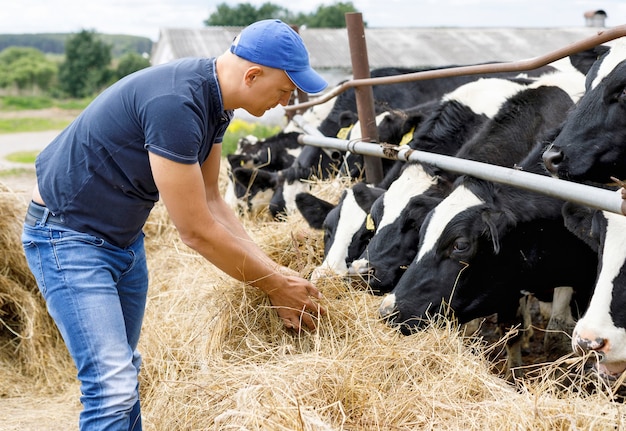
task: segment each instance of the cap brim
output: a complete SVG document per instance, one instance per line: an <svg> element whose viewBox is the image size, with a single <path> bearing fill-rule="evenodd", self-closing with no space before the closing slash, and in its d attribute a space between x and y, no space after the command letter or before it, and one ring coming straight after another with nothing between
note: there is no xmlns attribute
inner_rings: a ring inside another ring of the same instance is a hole
<svg viewBox="0 0 626 431"><path fill-rule="evenodd" d="M325 79L320 76L315 70L310 68L306 70L294 72L295 71L285 71L288 76L291 80L298 88L306 93L313 94L323 91L328 85Z"/></svg>

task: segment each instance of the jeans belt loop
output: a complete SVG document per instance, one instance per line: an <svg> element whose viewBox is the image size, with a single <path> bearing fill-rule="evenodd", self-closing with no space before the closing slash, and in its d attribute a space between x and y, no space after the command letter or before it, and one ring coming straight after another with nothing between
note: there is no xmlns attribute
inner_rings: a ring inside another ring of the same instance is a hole
<svg viewBox="0 0 626 431"><path fill-rule="evenodd" d="M41 218L40 223L42 225L43 225L47 222L48 216L49 218L50 213L49 209L46 207L45 209L44 207L44 212Z"/></svg>

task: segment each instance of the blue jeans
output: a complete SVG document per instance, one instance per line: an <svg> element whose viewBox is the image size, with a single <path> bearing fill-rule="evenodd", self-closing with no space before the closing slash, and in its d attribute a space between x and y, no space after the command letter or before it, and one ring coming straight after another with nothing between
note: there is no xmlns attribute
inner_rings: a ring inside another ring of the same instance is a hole
<svg viewBox="0 0 626 431"><path fill-rule="evenodd" d="M96 237L69 229L63 225L27 216L22 235L22 241L28 263L47 305L48 311L58 327L77 368L81 389L83 410L80 415L80 430L142 430L138 384L141 357L137 349L147 296L148 277L143 235L127 248L119 248Z"/></svg>

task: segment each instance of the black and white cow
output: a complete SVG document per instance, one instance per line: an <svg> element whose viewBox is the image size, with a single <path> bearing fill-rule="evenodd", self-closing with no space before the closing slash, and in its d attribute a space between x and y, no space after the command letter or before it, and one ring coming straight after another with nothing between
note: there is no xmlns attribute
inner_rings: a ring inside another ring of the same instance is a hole
<svg viewBox="0 0 626 431"><path fill-rule="evenodd" d="M345 275L349 263L359 256L373 234L373 230L368 227L367 218L372 204L386 189L363 182L358 182L342 192L337 205L319 198L308 192L298 193L295 198L296 206L309 225L315 229L324 230L324 260L320 266L315 268L311 276L313 282L323 276ZM381 114L376 120L381 123L379 134L381 141L395 145L401 145L403 140L410 140L413 135L413 129L419 125L425 114L423 110L431 109L435 105L428 104L407 110L395 110L391 112ZM358 139L357 134L351 135L344 138ZM351 173L343 171L343 176L353 177ZM353 128L359 126L357 121ZM389 118L393 120L384 121Z"/></svg>
<svg viewBox="0 0 626 431"><path fill-rule="evenodd" d="M312 146L305 146L300 155L291 166L275 173L275 190L269 202L269 211L275 219L284 214L292 214L298 211L297 195L310 192L313 179L325 180L336 177L341 184L347 180L360 179L364 169L363 156L335 150L329 150ZM345 119L341 124L346 125L345 139L361 140L360 124L357 119L356 115L348 115L344 113L341 117ZM387 160L383 162L383 170L391 166L392 162ZM379 122L384 114L380 114L375 120ZM348 124L351 120L356 122L352 124Z"/></svg>
<svg viewBox="0 0 626 431"><path fill-rule="evenodd" d="M297 142L298 135L304 131L292 120L276 135L263 139L259 139L253 136L247 136L239 140L237 148L234 154L226 156L229 163L228 182L224 198L227 203L234 209L243 212L257 213L267 208L278 185L280 180L275 173L292 166L304 148ZM302 114L306 122L317 128L327 116L334 105L334 99L311 107Z"/></svg>
<svg viewBox="0 0 626 431"><path fill-rule="evenodd" d="M265 178L271 178L273 173L288 168L293 164L304 148L298 143L297 138L300 132L282 132L264 139L254 139L254 137L247 137L240 139L237 152L227 155L229 174L229 180L224 197L225 201L233 208L243 212L257 213L265 208L273 195L272 180L261 181Z"/></svg>
<svg viewBox="0 0 626 431"><path fill-rule="evenodd" d="M544 155L544 162L552 174L564 179L604 184L612 182L611 177L626 178L626 38L620 38L614 42L613 46L596 62L587 75L585 95L568 117L561 132Z"/></svg>
<svg viewBox="0 0 626 431"><path fill-rule="evenodd" d="M395 132L396 128L406 133L410 133L410 141L406 144L412 148L444 154L452 154L457 151L464 141L464 136L468 136L491 116L495 115L502 103L512 94L523 89L524 85L504 79L484 78L466 84L446 95L436 104L429 104L427 109L433 110L424 117L423 107L407 109L406 122L397 121L398 111L382 115L381 126L381 139L388 143L398 144L404 139L400 133ZM342 276L347 274L348 264L361 255L375 230L367 220L371 204L366 208L361 205L353 205L354 199L340 202L340 207L331 213L322 226L325 231L325 260L314 272L316 278L323 275ZM396 162L403 168L398 176L393 173L388 174L383 182L389 181L388 176L397 176L381 198L389 206L401 207L414 195L431 188L439 188L437 174L429 167L416 163ZM310 199L301 198L297 208L308 219L306 215L311 212L306 206ZM345 194L349 199L353 194ZM390 117L390 121L383 120Z"/></svg>
<svg viewBox="0 0 626 431"><path fill-rule="evenodd" d="M577 71L567 72L553 72L546 74L530 85L522 87L503 102L496 114L481 126L456 154L456 157L511 167L525 156L540 138L560 125L567 113L584 91L584 75ZM418 240L422 222L430 210L436 206L449 192L449 188L440 187L448 181L439 181L429 187L418 188L413 181L408 183L411 191L404 187L399 189L399 193L391 193L392 187L372 206L372 217L377 230L361 257L353 262L349 269L350 276L362 278L374 293L387 293L394 287L417 252ZM440 171L439 175L453 181L455 176Z"/></svg>
<svg viewBox="0 0 626 431"><path fill-rule="evenodd" d="M500 322L515 322L520 300L525 292L530 292L542 301L550 301L555 287L566 286L573 288L577 311L585 311L591 294L596 274L597 256L590 247L565 227L561 211L563 204L561 200L516 188L461 175L454 190L429 213L421 228L418 253L391 293L385 297L379 309L382 316L408 334L419 328L435 315L454 316L461 323L497 313ZM546 174L540 160L544 145L539 143L520 165L520 169L539 174Z"/></svg>
<svg viewBox="0 0 626 431"><path fill-rule="evenodd" d="M276 172L273 176L269 171L258 174L249 168L240 168L237 173L246 190L248 199L255 199L254 192L263 191L269 195L271 189L276 190L269 204L270 211L274 216L295 210L295 195L308 189L307 183L311 175L324 179L338 172L344 161L344 154L335 151L314 147L300 161L296 160L294 169L287 168L287 172ZM377 85L372 86L376 115L396 109L408 109L421 104L439 100L444 95L464 84L482 78L500 77L510 79L516 79L520 82L526 82L549 70L554 70L554 66L546 66L521 75L516 73L504 73L468 75ZM319 124L318 129L324 136L335 137L343 127L342 118L346 111L357 113L354 87L349 89L327 102L324 109L328 114ZM414 69L391 68L372 69L371 78L404 74L419 71ZM249 183L251 180L258 183L253 185ZM256 198L256 202L267 201ZM353 131L358 131L359 127L354 127Z"/></svg>
<svg viewBox="0 0 626 431"><path fill-rule="evenodd" d="M597 359L596 367L602 376L613 378L617 377L626 370L626 219L623 215L592 209L571 203L567 203L562 207L566 226L592 247L598 254L598 272L593 294L587 310L583 317L577 322L572 334L571 344L574 351L580 353L594 352Z"/></svg>
<svg viewBox="0 0 626 431"><path fill-rule="evenodd" d="M296 202L300 212L312 228L324 230L324 260L320 266L314 269L311 275L311 281L315 282L322 277L337 275L344 275L347 271L347 264L358 257L374 232L362 226L367 223L366 217L370 210L372 203L386 190L359 181L351 187L344 190L336 206L309 193L301 193L296 196ZM345 244L350 244L346 248Z"/></svg>
<svg viewBox="0 0 626 431"><path fill-rule="evenodd" d="M543 156L546 166L554 176L574 181L603 184L612 183L611 177L626 178L626 38L621 38L594 64L587 77L587 92L569 116L561 132ZM563 208L566 225L598 253L599 264L594 293L586 313L577 323L572 335L572 347L576 353L595 352L598 360L596 366L601 375L614 379L626 370L626 217L608 212L586 208L569 202Z"/></svg>

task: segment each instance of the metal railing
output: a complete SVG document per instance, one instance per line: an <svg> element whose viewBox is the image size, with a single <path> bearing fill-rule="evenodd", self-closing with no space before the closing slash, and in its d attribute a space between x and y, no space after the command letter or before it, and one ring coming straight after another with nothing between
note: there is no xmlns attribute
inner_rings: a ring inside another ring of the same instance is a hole
<svg viewBox="0 0 626 431"><path fill-rule="evenodd" d="M352 152L366 156L427 163L455 173L471 175L483 179L513 186L598 209L623 214L621 193L555 178L470 160L416 150L403 146L394 146L375 142L351 141L322 136L319 130L306 124L301 115L296 115L292 118L306 133L298 136L298 142L301 144ZM423 71L393 76L349 80L322 96L304 103L285 107L286 110L301 110L325 102L352 87L391 84L418 80L487 73L526 71L542 67L565 57L594 47L626 35L626 24L599 31L597 35L587 38L541 56L519 61L473 65Z"/></svg>
<svg viewBox="0 0 626 431"><path fill-rule="evenodd" d="M523 171L460 158L416 150L406 146L398 146L386 144L376 144L360 141L351 141L321 136L320 132L313 126L306 124L302 116L296 115L293 119L306 133L298 136L298 142L302 144L345 151L365 155L396 160L427 163L451 172L470 175L481 179L510 185L590 207L623 215L621 194L617 192Z"/></svg>
<svg viewBox="0 0 626 431"><path fill-rule="evenodd" d="M304 109L327 101L353 87L378 85L399 83L413 81L473 74L528 71L542 67L565 57L594 47L626 35L626 25L621 25L612 28L598 31L598 34L573 43L559 49L543 55L523 60L508 62L491 63L421 71L399 75L361 79L353 79L344 82L328 92L307 102L283 107L287 111Z"/></svg>

